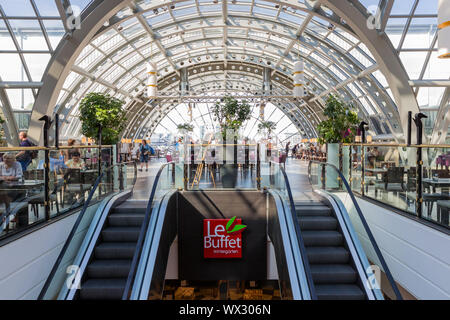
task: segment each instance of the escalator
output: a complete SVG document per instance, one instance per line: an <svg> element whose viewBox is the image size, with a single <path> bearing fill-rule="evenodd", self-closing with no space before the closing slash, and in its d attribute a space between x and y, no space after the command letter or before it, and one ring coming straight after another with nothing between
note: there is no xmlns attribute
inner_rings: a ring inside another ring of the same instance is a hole
<svg viewBox="0 0 450 320"><path fill-rule="evenodd" d="M149 201L132 200L133 189L137 179L137 169L134 163L135 174L133 181L128 188L118 188L104 196L101 204L95 207L97 211L89 210L93 195L104 189L104 185L107 179L109 185L118 185L120 181L113 181L118 172L113 168L106 170L96 181L83 208L39 296L39 300L116 300L127 299L126 294L135 276L134 272L140 258L142 245L149 228L153 227L153 218L159 215L153 213L166 212L161 206L165 193L174 191L174 179L173 171L169 172L170 163L163 165L155 178Z"/></svg>
<svg viewBox="0 0 450 320"><path fill-rule="evenodd" d="M83 223L83 216L75 226L41 294L41 299L86 300L102 299L161 300L177 294L169 293L174 282L201 286L201 280L218 283L218 299L232 299L227 288L243 288L241 283L268 283L276 278L277 284L274 289L279 298L287 300L343 299L360 300L384 299L369 262L380 265L393 291L401 297L383 258L358 207L357 221L350 217L342 203L329 190L317 188L317 181L310 180L318 200L295 202L286 173L282 167L274 164L269 166L262 183L267 188L248 190L180 190L183 180L175 178L180 171L174 164L164 164L155 178L149 200L138 202L128 200L130 194L118 193L108 198L92 217ZM207 260L203 255L204 235L204 222L211 219L230 221L237 212L251 231L243 239L260 235L247 241L242 259L229 261L225 259ZM81 224L89 229L80 240L76 237ZM181 291L194 293L198 288L185 288ZM253 260L248 257L259 251L263 253ZM360 235L365 232L364 246L360 244ZM269 268L274 278L269 279ZM254 295L259 290L249 289ZM241 297L252 295L241 292Z"/></svg>
<svg viewBox="0 0 450 320"><path fill-rule="evenodd" d="M285 202L289 204L294 217L292 221L295 228L304 267L305 274L312 279L307 284L313 294L311 299L328 300L384 300L382 289L393 293L397 300L403 299L397 286L347 181L343 174L334 165L312 161L308 168L308 175L309 183L305 183L300 187L302 192L311 190L312 194L308 196L303 195L294 200L288 177L284 169L277 164L273 163L268 168L270 180L269 184L272 190L278 190ZM336 193L349 199L350 207L348 211Z"/></svg>
<svg viewBox="0 0 450 320"><path fill-rule="evenodd" d="M85 276L79 291L79 300L114 299L120 300L123 294L140 232L145 215L145 207L132 202L125 202L111 210L107 217L105 224L94 250L93 255L87 267Z"/></svg>
<svg viewBox="0 0 450 320"><path fill-rule="evenodd" d="M317 296L318 299L337 300L349 299L352 300L362 300L368 298L361 287L361 282L353 264L351 258L343 233L339 226L337 218L333 210L328 206L322 202L316 202L296 204L295 208L299 224L305 244L307 256Z"/></svg>

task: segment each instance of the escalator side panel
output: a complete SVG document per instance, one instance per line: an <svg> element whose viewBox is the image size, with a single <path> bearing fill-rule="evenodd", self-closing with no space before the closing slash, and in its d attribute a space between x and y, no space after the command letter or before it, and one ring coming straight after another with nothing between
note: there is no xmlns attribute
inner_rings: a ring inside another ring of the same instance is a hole
<svg viewBox="0 0 450 320"><path fill-rule="evenodd" d="M162 299L163 292L168 260L171 247L178 233L177 226L178 226L177 219L177 198L178 194L171 194L165 211L162 230L161 231L159 240L153 244L158 248L152 274L151 283L148 293L145 292L142 296L142 298L148 297L149 300ZM164 211L164 208L160 209ZM143 281L146 281L145 277Z"/></svg>
<svg viewBox="0 0 450 320"><path fill-rule="evenodd" d="M153 204L151 219L148 226L142 250L142 254L137 269L130 298L132 300L139 300L158 299L162 297L163 288L170 248L178 233L177 226L177 195L174 189L165 195L161 200Z"/></svg>
<svg viewBox="0 0 450 320"><path fill-rule="evenodd" d="M273 196L268 199L269 204L268 215L268 235L274 247L279 282L280 284L280 291L282 299L292 299L293 295L292 290L290 284L290 280L288 264L286 263L286 259L285 249L283 243L283 236L281 231L280 233L280 223L279 218L277 213L284 210L282 205L279 200L277 207L276 202Z"/></svg>
<svg viewBox="0 0 450 320"><path fill-rule="evenodd" d="M71 274L68 275L66 283L62 285L61 290L58 296L58 300L73 300L79 288L80 282L83 276L102 230L107 217L111 209L118 203L123 202L125 198L129 196L131 192L125 192L107 198L103 200L96 213L86 234L82 244L79 249L76 258L74 259L73 266L76 267L66 271L75 272L73 275L74 276L73 280L78 282L69 287L67 284L67 280L71 277Z"/></svg>
<svg viewBox="0 0 450 320"><path fill-rule="evenodd" d="M365 252L360 242L345 206L338 197L323 190L315 191L317 192L325 198L335 213L342 231L348 248L351 254L351 257L359 275L360 285L364 289L368 299L371 300L382 300L384 299L380 289L368 283L374 283L368 279L375 279L372 269Z"/></svg>

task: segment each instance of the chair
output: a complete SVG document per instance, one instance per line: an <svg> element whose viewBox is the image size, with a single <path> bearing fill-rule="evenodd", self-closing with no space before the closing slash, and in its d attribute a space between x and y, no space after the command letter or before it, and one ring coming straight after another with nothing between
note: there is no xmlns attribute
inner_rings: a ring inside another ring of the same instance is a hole
<svg viewBox="0 0 450 320"><path fill-rule="evenodd" d="M395 194L406 190L404 183L404 167L393 167L387 169L387 172L383 174L383 178L380 180L376 180L375 185L375 196L377 196L378 190L391 191Z"/></svg>
<svg viewBox="0 0 450 320"><path fill-rule="evenodd" d="M49 196L50 200L50 207L52 211L55 204L57 213L58 215L60 211L59 204L57 195L58 189L60 192L60 198L62 198L62 188L63 182L58 183L57 178L57 173L53 171L50 175L50 188L51 192ZM39 206L44 206L45 202L45 192L41 192L36 195L32 196L27 199L29 205L31 205L35 217L38 218L39 216Z"/></svg>
<svg viewBox="0 0 450 320"><path fill-rule="evenodd" d="M437 221L446 226L449 226L450 205L450 200L440 200L442 201L437 201L437 206L438 210L437 215Z"/></svg>
<svg viewBox="0 0 450 320"><path fill-rule="evenodd" d="M87 184L83 182L82 174L80 169L68 169L64 177L63 196L63 204L66 200L66 193L69 193L71 195L75 195L75 197L80 197L84 201L85 192L91 190L91 184Z"/></svg>
<svg viewBox="0 0 450 320"><path fill-rule="evenodd" d="M438 169L436 170L432 170L432 177L438 176L436 177L440 178L450 178L450 171L445 169Z"/></svg>
<svg viewBox="0 0 450 320"><path fill-rule="evenodd" d="M42 169L35 169L31 170L28 170L23 173L24 179L27 180L44 180L44 170Z"/></svg>

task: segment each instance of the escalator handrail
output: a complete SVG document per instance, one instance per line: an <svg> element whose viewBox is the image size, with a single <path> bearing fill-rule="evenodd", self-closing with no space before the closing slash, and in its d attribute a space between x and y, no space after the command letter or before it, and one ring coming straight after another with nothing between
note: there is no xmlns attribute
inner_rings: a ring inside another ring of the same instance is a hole
<svg viewBox="0 0 450 320"><path fill-rule="evenodd" d="M368 224L354 195L347 180L342 173L335 165L328 163L311 160L308 166L308 177L311 185L314 190L314 185L311 178L311 167L313 163L322 166L328 166L332 168L337 172L347 191L351 199L360 219L365 230L379 260L396 296L397 300L403 300L402 296L388 267L371 231Z"/></svg>
<svg viewBox="0 0 450 320"><path fill-rule="evenodd" d="M84 203L83 207L61 251L40 293L37 299L42 301L52 281L73 238L83 218L85 213L90 205L90 203L105 173L116 166L120 166L132 164L134 165L135 172L135 176L132 185L134 186L137 180L137 165L135 161L131 162L124 162L113 165L103 170L100 176L98 176L90 191L87 199Z"/></svg>
<svg viewBox="0 0 450 320"><path fill-rule="evenodd" d="M306 248L299 224L298 223L294 223L295 230L302 260L308 284L311 297L312 300L317 300L317 297L309 263L305 262L306 256L307 258ZM278 165L283 175L286 185L286 189L288 194L289 200L289 204L291 209L290 211L294 222L298 220L296 215L295 206L289 181L286 173L283 167L278 163L270 161L271 165Z"/></svg>
<svg viewBox="0 0 450 320"><path fill-rule="evenodd" d="M145 238L150 220L152 209L154 199L161 175L165 167L169 165L174 164L174 162L170 162L162 165L157 174L154 181L152 189L147 206L143 223L142 224L140 232L132 262L123 294L122 300L128 300L129 295L131 287L141 254L142 249Z"/></svg>

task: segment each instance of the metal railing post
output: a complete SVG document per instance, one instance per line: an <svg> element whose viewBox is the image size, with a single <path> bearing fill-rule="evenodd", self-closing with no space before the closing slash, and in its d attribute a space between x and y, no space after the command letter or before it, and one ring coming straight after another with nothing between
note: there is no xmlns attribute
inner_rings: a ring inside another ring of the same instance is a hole
<svg viewBox="0 0 450 320"><path fill-rule="evenodd" d="M322 189L326 190L326 169L325 164L321 164L321 175Z"/></svg>
<svg viewBox="0 0 450 320"><path fill-rule="evenodd" d="M48 220L50 219L50 168L49 145L49 131L51 123L51 120L49 116L45 116L39 119L40 121L44 121L44 127L43 131L44 139L44 147L46 148L44 152L45 153L44 160L44 199L45 219Z"/></svg>
<svg viewBox="0 0 450 320"><path fill-rule="evenodd" d="M183 165L183 179L184 187L184 191L187 191L188 189L188 171L187 173L188 167L189 165L185 163Z"/></svg>
<svg viewBox="0 0 450 320"><path fill-rule="evenodd" d="M417 195L416 204L416 210L418 218L422 218L423 214L423 199L422 178L423 170L422 151L421 144L422 146L423 130L423 126L422 119L427 117L424 113L419 113L415 115L414 121L417 127L417 152L416 180L416 191Z"/></svg>
<svg viewBox="0 0 450 320"><path fill-rule="evenodd" d="M361 195L364 196L365 194L365 177L365 150L363 144L361 144Z"/></svg>
<svg viewBox="0 0 450 320"><path fill-rule="evenodd" d="M121 163L119 166L119 188L122 192L124 189L124 185L123 170L123 166Z"/></svg>
<svg viewBox="0 0 450 320"><path fill-rule="evenodd" d="M256 171L257 189L260 190L261 190L261 169L260 152L260 144L257 144L257 158Z"/></svg>

